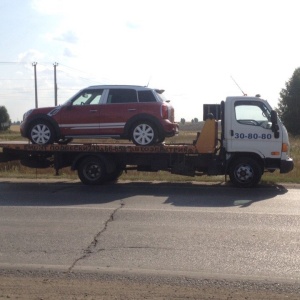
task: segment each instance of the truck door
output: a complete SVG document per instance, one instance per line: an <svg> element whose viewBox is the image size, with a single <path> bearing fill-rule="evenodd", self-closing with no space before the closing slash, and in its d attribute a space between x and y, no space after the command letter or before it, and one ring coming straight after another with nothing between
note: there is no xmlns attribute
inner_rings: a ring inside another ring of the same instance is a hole
<svg viewBox="0 0 300 300"><path fill-rule="evenodd" d="M260 156L265 157L279 158L281 154L282 136L282 132L279 131L279 138L274 136L274 133L272 132L271 113L270 109L262 101L248 100L243 100L234 102L233 112L233 116L230 116L231 124L229 127L228 144L228 152L251 152L260 154Z"/></svg>

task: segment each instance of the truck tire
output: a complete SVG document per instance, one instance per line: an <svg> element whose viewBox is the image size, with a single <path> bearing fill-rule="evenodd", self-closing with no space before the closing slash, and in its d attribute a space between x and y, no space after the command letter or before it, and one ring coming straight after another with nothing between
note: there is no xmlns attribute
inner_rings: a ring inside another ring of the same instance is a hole
<svg viewBox="0 0 300 300"><path fill-rule="evenodd" d="M108 174L107 175L105 181L108 182L113 182L117 181L119 177L123 174L123 170L117 167L112 173Z"/></svg>
<svg viewBox="0 0 300 300"><path fill-rule="evenodd" d="M137 121L133 126L131 130L131 139L135 145L142 146L148 146L156 143L157 139L157 130L156 128L151 122L147 121Z"/></svg>
<svg viewBox="0 0 300 300"><path fill-rule="evenodd" d="M78 167L78 176L83 184L90 185L97 185L101 184L106 181L107 177L105 165L103 161L98 157L94 156L88 156L82 160Z"/></svg>
<svg viewBox="0 0 300 300"><path fill-rule="evenodd" d="M53 144L55 139L55 135L54 130L51 124L48 122L44 120L38 120L34 122L33 122L29 129L29 133L28 136L30 140L33 144L38 144L42 145Z"/></svg>
<svg viewBox="0 0 300 300"><path fill-rule="evenodd" d="M262 174L262 169L259 163L255 159L246 157L242 157L235 159L231 164L229 170L229 174L231 182L236 186L240 187L244 187L246 188L255 186L260 182Z"/></svg>

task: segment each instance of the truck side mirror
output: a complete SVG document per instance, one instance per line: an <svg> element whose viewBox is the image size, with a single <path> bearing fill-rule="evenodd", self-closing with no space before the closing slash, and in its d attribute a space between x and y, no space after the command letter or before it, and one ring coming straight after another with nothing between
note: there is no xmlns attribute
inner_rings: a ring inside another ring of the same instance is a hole
<svg viewBox="0 0 300 300"><path fill-rule="evenodd" d="M271 117L272 126L271 128L273 133L274 131L274 136L276 139L279 138L279 130L277 115L276 111L272 110L271 113Z"/></svg>

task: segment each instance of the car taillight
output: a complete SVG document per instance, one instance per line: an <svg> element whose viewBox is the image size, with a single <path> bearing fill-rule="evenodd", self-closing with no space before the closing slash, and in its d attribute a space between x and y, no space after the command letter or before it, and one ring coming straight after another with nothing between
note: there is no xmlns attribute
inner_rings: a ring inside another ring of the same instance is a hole
<svg viewBox="0 0 300 300"><path fill-rule="evenodd" d="M161 110L161 115L163 119L168 119L169 117L169 107L167 105L163 104L162 103Z"/></svg>

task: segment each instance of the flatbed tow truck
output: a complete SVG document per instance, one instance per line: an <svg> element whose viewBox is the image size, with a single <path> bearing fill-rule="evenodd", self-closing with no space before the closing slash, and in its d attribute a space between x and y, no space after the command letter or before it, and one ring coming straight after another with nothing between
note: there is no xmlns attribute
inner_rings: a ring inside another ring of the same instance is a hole
<svg viewBox="0 0 300 300"><path fill-rule="evenodd" d="M293 168L293 160L289 156L289 143L287 131L266 100L256 97L228 97L218 105L204 105L204 115L206 120L202 129L190 144L162 144L150 146L137 146L133 144L113 143L50 144L46 145L31 144L27 142L1 142L0 163L16 160L25 166L32 168L47 168L52 167L57 171L65 167L69 167L73 170L77 170L81 182L90 185L96 185L106 182L115 180L121 175L123 171L132 170L152 172L165 171L175 174L190 176L213 175L229 175L231 182L235 185L241 187L254 187L259 183L264 172L273 172L278 169L282 173L290 172Z"/></svg>

